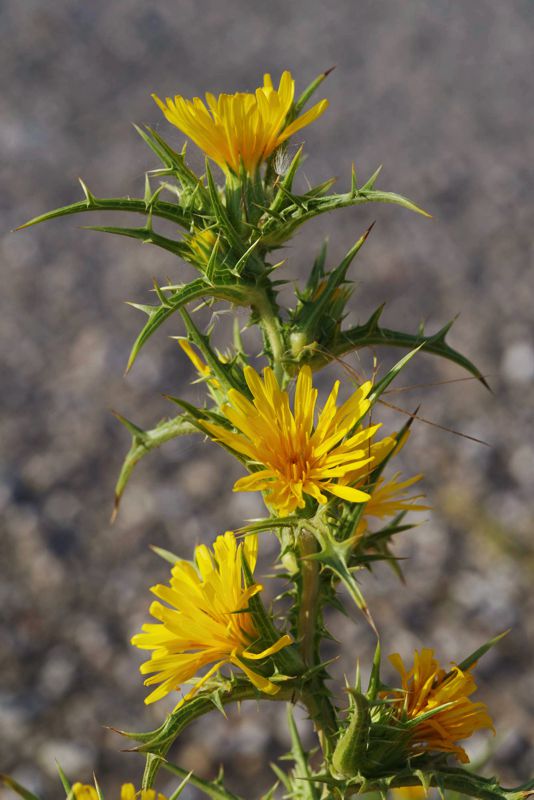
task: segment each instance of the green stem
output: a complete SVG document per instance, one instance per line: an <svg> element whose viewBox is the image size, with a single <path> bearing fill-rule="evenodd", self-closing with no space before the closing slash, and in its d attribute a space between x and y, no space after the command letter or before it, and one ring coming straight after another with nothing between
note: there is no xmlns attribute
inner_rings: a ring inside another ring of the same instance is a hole
<svg viewBox="0 0 534 800"><path fill-rule="evenodd" d="M314 535L304 530L299 537L300 557L301 593L297 624L297 629L301 655L306 666L313 670L311 679L304 686L300 696L314 723L324 755L327 756L333 751L337 722L334 709L330 701L321 670L316 668L320 665L320 657L318 643L319 636L318 632L319 616L321 611L319 566L317 561L306 557L317 553L317 542Z"/></svg>
<svg viewBox="0 0 534 800"><path fill-rule="evenodd" d="M180 416L165 422L161 423L151 430L141 431L139 435L133 435L131 447L124 461L115 488L115 501L112 519L116 517L121 499L127 484L136 465L148 452L177 437L198 433L198 428Z"/></svg>
<svg viewBox="0 0 534 800"><path fill-rule="evenodd" d="M273 363L273 370L279 384L282 384L284 373L283 363L285 355L285 348L280 319L278 312L278 307L273 295L272 289L269 287L265 289L256 288L254 292L253 308L258 315L265 339L270 347Z"/></svg>
<svg viewBox="0 0 534 800"><path fill-rule="evenodd" d="M214 705L210 697L199 695L187 704L187 713L175 712L168 717L166 722L152 739L141 744L138 750L146 753L146 761L142 784L143 789L151 788L158 772L175 740L186 727L194 720L214 710ZM234 688L230 691L220 696L220 701L224 707L229 704L246 700L256 700L293 701L298 692L294 684L288 681L285 685L281 685L279 692L275 695L262 694L254 686L245 684ZM137 734L130 734L128 738L137 738ZM145 734L141 734L139 738L145 738Z"/></svg>

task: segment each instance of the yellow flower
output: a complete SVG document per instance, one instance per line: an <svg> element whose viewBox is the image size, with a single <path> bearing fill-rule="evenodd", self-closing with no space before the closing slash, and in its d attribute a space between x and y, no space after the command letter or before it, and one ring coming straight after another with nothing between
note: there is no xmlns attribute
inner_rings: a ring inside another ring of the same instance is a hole
<svg viewBox="0 0 534 800"><path fill-rule="evenodd" d="M468 763L469 759L464 749L456 743L461 740L467 739L476 731L483 728L494 729L485 704L467 699L478 689L470 670L462 671L457 665L451 665L450 671L446 672L435 659L433 649L423 648L421 652L415 651L413 667L407 671L399 654L390 655L390 661L401 676L402 689L389 693L395 706L395 715L402 720L416 720L419 716L448 703L448 705L428 718L415 725L411 739L411 748L417 753L436 751L455 754L462 763Z"/></svg>
<svg viewBox="0 0 534 800"><path fill-rule="evenodd" d="M213 389L219 389L221 385L217 378L213 377L211 368L205 363L187 339L180 338L176 337L180 346L191 362L198 373L201 379L206 379L207 381ZM219 356L221 360L224 361L223 357Z"/></svg>
<svg viewBox="0 0 534 800"><path fill-rule="evenodd" d="M201 377L208 378L211 374L211 369L201 358L187 339L179 338L178 343L193 365Z"/></svg>
<svg viewBox="0 0 534 800"><path fill-rule="evenodd" d="M398 480L400 473L396 473L393 477L388 480L380 478L372 489L370 499L366 504L361 518L358 524L356 538L359 539L367 530L370 517L381 519L393 516L403 511L418 511L429 510L429 506L415 502L423 495L409 495L407 490L424 476L420 474L403 481Z"/></svg>
<svg viewBox="0 0 534 800"><path fill-rule="evenodd" d="M169 122L174 125L193 141L210 158L226 171L230 170L238 174L242 164L247 172L252 173L266 160L277 147L295 133L317 119L325 110L328 105L328 100L321 101L288 125L286 121L294 100L294 81L289 71L285 71L281 77L278 89L274 89L270 75L264 75L264 84L253 93L220 94L217 98L211 93L206 94L207 107L199 97L189 100L178 95L173 99L168 97L165 104L155 94L151 95Z"/></svg>
<svg viewBox="0 0 534 800"><path fill-rule="evenodd" d="M425 800L428 794L426 790L423 786L405 786L405 787L392 788L391 793L392 800Z"/></svg>
<svg viewBox="0 0 534 800"><path fill-rule="evenodd" d="M354 429L371 406L367 398L372 388L371 382L366 382L338 409L336 403L340 383L336 381L314 427L317 390L313 388L311 368L304 366L300 371L296 382L294 412L291 411L288 392L281 390L271 369L265 367L262 380L251 366L244 369L245 378L253 398L252 402L235 389L228 392L230 403L222 407L222 411L239 433L235 433L216 424L204 422L204 426L215 439L247 457L254 466L261 465L261 469L235 482L234 491L266 491L266 502L282 516L305 506L305 494L325 505L328 493L352 502L369 501L369 494L348 484L351 475L359 475L361 469L372 461L369 441L380 425Z"/></svg>
<svg viewBox="0 0 534 800"><path fill-rule="evenodd" d="M261 652L256 652L256 644L259 638L252 614L248 609L250 598L262 590L261 584L244 587L242 571L242 555L253 572L256 563L257 545L256 536L249 536L238 546L233 532L227 532L215 540L212 553L204 544L195 548L195 567L189 561L178 561L173 568L170 586L158 585L150 590L169 606L154 601L149 612L160 622L142 626L143 633L133 636L132 645L153 651L151 659L140 666L141 674L156 673L145 680L145 686L160 684L144 701L150 703L162 698L193 678L201 668L209 664L213 665L184 699L189 699L223 664L231 664L240 668L257 688L268 694L275 694L280 690L276 684L250 668L244 661L261 660L277 652L291 643L291 637L284 635L274 644Z"/></svg>
<svg viewBox="0 0 534 800"><path fill-rule="evenodd" d="M168 800L163 794L157 792L153 789L143 789L136 793L134 785L130 783L126 783L121 786L120 800ZM91 785L86 785L79 783L74 783L72 789L75 800L99 800L95 786Z"/></svg>
<svg viewBox="0 0 534 800"><path fill-rule="evenodd" d="M186 239L191 251L191 256L193 263L199 263L205 268L210 260L214 247L218 245L218 238L212 229L195 229L192 234L187 235Z"/></svg>

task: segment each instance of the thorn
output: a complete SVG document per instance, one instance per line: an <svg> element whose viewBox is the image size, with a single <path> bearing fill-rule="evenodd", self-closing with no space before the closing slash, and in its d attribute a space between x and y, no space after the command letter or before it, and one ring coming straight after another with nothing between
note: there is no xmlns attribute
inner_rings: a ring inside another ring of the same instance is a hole
<svg viewBox="0 0 534 800"><path fill-rule="evenodd" d="M333 65L333 66L324 71L323 74L325 78L334 71L337 67L337 65Z"/></svg>
<svg viewBox="0 0 534 800"><path fill-rule="evenodd" d="M115 493L114 498L114 504L110 518L110 523L112 526L115 522L118 515L121 499L121 495ZM111 730L116 730L115 728Z"/></svg>
<svg viewBox="0 0 534 800"><path fill-rule="evenodd" d="M376 220L372 222L362 237L364 242L368 237L370 233L374 227L376 223Z"/></svg>
<svg viewBox="0 0 534 800"><path fill-rule="evenodd" d="M84 193L88 206L93 203L95 203L95 198L93 194L92 194L85 183L81 177L78 178L78 179Z"/></svg>

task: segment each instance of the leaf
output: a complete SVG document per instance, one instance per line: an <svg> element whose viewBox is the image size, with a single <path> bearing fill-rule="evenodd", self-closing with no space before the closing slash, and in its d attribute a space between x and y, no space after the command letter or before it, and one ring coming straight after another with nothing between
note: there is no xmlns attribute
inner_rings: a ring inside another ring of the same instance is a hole
<svg viewBox="0 0 534 800"><path fill-rule="evenodd" d="M475 664L481 657L493 647L510 632L510 628L502 633L492 638L461 662L458 666L459 670L465 671Z"/></svg>
<svg viewBox="0 0 534 800"><path fill-rule="evenodd" d="M335 65L320 74L309 84L301 94L295 103L292 116L292 119L298 116L311 97L326 78L335 68Z"/></svg>
<svg viewBox="0 0 534 800"><path fill-rule="evenodd" d="M93 774L93 779L95 788L97 795L98 800L104 800L104 798L97 779L95 774Z"/></svg>
<svg viewBox="0 0 534 800"><path fill-rule="evenodd" d="M323 317L332 306L334 296L340 285L346 281L346 274L353 260L365 242L373 227L374 222L349 250L338 266L329 273L323 290L318 298L309 302L304 305L302 313L298 315L298 330L309 331L312 339L316 328L321 322ZM319 273L324 263L321 252L318 261L314 266L315 276L312 271L312 280Z"/></svg>
<svg viewBox="0 0 534 800"><path fill-rule="evenodd" d="M0 772L0 779L4 784L21 797L25 800L40 800L40 798L24 787L14 779L7 775Z"/></svg>
<svg viewBox="0 0 534 800"><path fill-rule="evenodd" d="M243 239L236 230L231 222L227 211L222 202L218 189L216 185L207 158L206 161L206 173L209 197L211 202L211 207L217 221L219 227L223 232L228 242L236 249L239 254L243 249Z"/></svg>
<svg viewBox="0 0 534 800"><path fill-rule="evenodd" d="M209 782L199 778L192 773L192 771L188 771L166 761L163 765L164 769L173 774L188 780L188 783L201 791L213 800L241 800L238 795L233 794L217 783L213 782Z"/></svg>
<svg viewBox="0 0 534 800"><path fill-rule="evenodd" d="M273 624L272 617L268 614L258 593L249 598L249 611L253 614L254 625L259 635L262 650L275 644L282 636ZM278 651L274 657L277 665L287 673L294 676L302 673L304 666L293 643ZM256 583L243 552L242 557L242 564L245 583L247 588ZM241 655L246 658L246 652Z"/></svg>
<svg viewBox="0 0 534 800"><path fill-rule="evenodd" d="M319 800L319 795L315 786L311 781L312 775L309 765L309 754L304 750L292 712L292 707L289 703L287 706L287 718L289 731L291 739L291 755L295 763L296 770L295 771L301 780L308 779L302 785L301 790L302 794L299 793L303 800Z"/></svg>
<svg viewBox="0 0 534 800"><path fill-rule="evenodd" d="M177 562L181 561L182 559L170 551L167 550L154 545L150 545L150 549L157 555L169 563L173 566L175 566Z"/></svg>
<svg viewBox="0 0 534 800"><path fill-rule="evenodd" d="M282 244L304 223L322 214L339 209L374 202L388 203L395 204L427 217L431 216L407 198L399 194L375 190L356 190L353 183L350 193L335 194L317 197L290 195L290 202L280 208L278 218L272 216L264 223L262 231L264 246L269 249L277 248Z"/></svg>
<svg viewBox="0 0 534 800"><path fill-rule="evenodd" d="M203 186L201 178L194 173L185 163L185 146L181 153L176 152L159 134L158 132L149 126L145 126L145 131L136 125L134 125L135 129L145 142L162 162L178 179L183 186L195 192L199 199L201 205L207 205L208 195L206 188Z"/></svg>
<svg viewBox="0 0 534 800"><path fill-rule="evenodd" d="M62 785L64 789L67 796L71 795L72 791L72 787L70 782L68 779L59 763L56 760L56 764Z"/></svg>
<svg viewBox="0 0 534 800"><path fill-rule="evenodd" d="M184 769L184 777L183 779L177 788L170 796L167 800L176 800L181 795L183 791L189 783L193 775L192 771L186 772Z"/></svg>
<svg viewBox="0 0 534 800"><path fill-rule="evenodd" d="M21 230L42 222L68 215L92 211L122 211L136 213L147 214L147 207L144 199L118 198L96 198L86 190L86 199L51 211L35 217L14 230ZM183 228L189 230L191 226L191 217L183 214L179 206L168 202L158 201L151 205L151 211L155 216L175 222Z"/></svg>
<svg viewBox="0 0 534 800"><path fill-rule="evenodd" d="M368 398L373 406L385 390L397 376L399 373L420 349L424 345L420 345L408 353L395 364L388 372L373 388Z"/></svg>
<svg viewBox="0 0 534 800"><path fill-rule="evenodd" d="M295 516L290 516L286 517L276 517L251 521L246 525L242 526L235 531L236 535L243 535L267 531L271 531L277 528L292 527L298 527L302 522L302 518Z"/></svg>
<svg viewBox="0 0 534 800"><path fill-rule="evenodd" d="M82 229L119 235L139 240L144 244L151 244L157 246L182 258L189 255L189 249L187 245L156 233L152 228L146 226L133 228L114 226L82 226Z"/></svg>
<svg viewBox="0 0 534 800"><path fill-rule="evenodd" d="M380 674L381 658L381 651L380 640L378 639L376 645L367 693L367 698L371 703L375 701L381 686Z"/></svg>
<svg viewBox="0 0 534 800"><path fill-rule="evenodd" d="M201 333L184 307L181 307L180 312L188 337L196 346L200 351L206 362L212 374L221 383L221 390L223 394L231 387L241 392L246 391L247 388L243 378L241 370L234 370L231 362L227 363L223 362L217 355L215 350L211 347L210 337Z"/></svg>
<svg viewBox="0 0 534 800"><path fill-rule="evenodd" d="M319 552L306 556L307 559L318 561L326 567L343 583L351 598L364 615L367 621L378 637L377 629L367 604L348 564L352 551L352 542L341 542L336 540L329 526L321 524L320 526L313 526L313 533L321 548Z"/></svg>
<svg viewBox="0 0 534 800"><path fill-rule="evenodd" d="M435 334L430 336L408 334L381 327L377 324L384 306L380 306L365 324L342 331L337 342L332 345L332 355L338 357L361 347L376 346L389 346L409 349L420 348L426 352L443 357L462 367L480 381L484 386L489 387L483 375L473 363L446 343L445 337L454 321L450 322Z"/></svg>
<svg viewBox="0 0 534 800"><path fill-rule="evenodd" d="M130 370L143 346L158 328L181 307L195 299L202 297L208 297L240 305L246 305L248 300L246 291L243 287L211 284L202 278L198 278L165 298L165 303L158 306L144 307L145 311L149 307L149 318L137 338L132 348L128 362L126 372Z"/></svg>
<svg viewBox="0 0 534 800"><path fill-rule="evenodd" d="M178 437L198 432L197 428L181 415L169 420L163 420L155 428L144 431L133 424L120 415L115 413L117 417L127 428L132 436L132 443L123 463L115 488L115 501L112 520L116 518L123 493L134 469L137 464L146 454L159 447L166 442Z"/></svg>

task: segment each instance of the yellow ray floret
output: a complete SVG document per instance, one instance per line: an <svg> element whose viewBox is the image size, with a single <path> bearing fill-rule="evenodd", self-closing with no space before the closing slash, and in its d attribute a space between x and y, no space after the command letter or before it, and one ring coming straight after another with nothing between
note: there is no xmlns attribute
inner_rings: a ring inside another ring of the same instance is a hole
<svg viewBox="0 0 534 800"><path fill-rule="evenodd" d="M469 759L464 749L458 745L459 741L469 738L475 731L485 728L493 729L493 724L486 707L483 703L470 701L469 696L478 689L469 669L464 671L454 664L447 673L434 657L433 649L423 648L421 652L415 651L413 668L407 670L400 656L396 654L390 655L390 661L401 676L402 689L389 693L396 707L395 712L399 719L416 721L419 716L446 704L446 707L415 725L410 745L415 753L436 751L455 754L462 763L468 763Z"/></svg>
<svg viewBox="0 0 534 800"><path fill-rule="evenodd" d="M420 474L405 480L399 480L400 474L396 473L389 479L380 478L370 490L370 499L366 504L361 518L358 523L355 537L357 541L367 532L370 517L382 520L405 511L420 511L429 510L430 506L417 502L423 495L411 495L408 490L424 476ZM378 458L376 463L380 463Z"/></svg>
<svg viewBox="0 0 534 800"><path fill-rule="evenodd" d="M312 122L323 113L328 105L328 100L322 100L301 116L287 124L287 117L293 103L295 86L290 71L285 71L281 77L278 89L274 89L270 75L264 75L264 84L253 93L222 94L217 97L209 93L205 94L207 105L198 97L189 100L177 95L174 99L167 97L165 103L154 94L152 96L169 122L174 125L193 141L211 159L226 171L230 170L238 174L242 164L247 172L253 173L261 163L267 159L276 148L294 134Z"/></svg>
<svg viewBox="0 0 534 800"><path fill-rule="evenodd" d="M366 381L340 408L336 406L339 384L337 380L315 424L317 389L313 388L311 368L305 366L300 370L296 383L294 408L292 412L288 393L280 388L272 370L266 367L262 378L250 367L245 368L244 375L252 396L252 401L235 389L228 392L229 403L222 408L223 413L236 429L236 433L213 423L202 423L212 437L246 457L258 470L236 482L233 491L261 491L266 493L266 501L278 514L285 515L305 506L306 494L323 505L330 494L352 502L366 502L370 497L368 493L349 484L373 459L370 440L380 426L362 427L358 424L371 406L368 396L373 385Z"/></svg>
<svg viewBox="0 0 534 800"><path fill-rule="evenodd" d="M260 660L277 652L292 642L291 637L284 635L274 644L258 653L257 646L259 635L256 629L252 613L248 610L250 598L262 590L260 583L245 587L242 570L243 555L252 572L256 562L257 544L255 536L248 536L242 544L237 544L234 533L228 532L217 538L211 552L204 544L195 548L195 566L186 561L178 561L173 568L170 586L158 585L150 590L168 606L158 602L152 603L149 613L159 621L155 624L144 624L142 633L132 637L132 645L153 651L150 660L141 665L141 674L152 674L145 681L145 686L160 684L144 701L150 703L162 698L191 680L205 666L212 665L208 672L198 681L186 699L194 695L205 681L224 664L232 664L240 668L258 689L268 694L276 694L280 689L275 683L252 669L246 662Z"/></svg>
<svg viewBox="0 0 534 800"><path fill-rule="evenodd" d="M157 792L153 789L141 789L137 793L134 786L131 782L121 785L120 800L168 800L163 794ZM98 794L95 787L96 786L78 783L73 783L72 790L75 800L99 800Z"/></svg>

